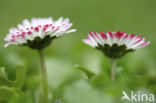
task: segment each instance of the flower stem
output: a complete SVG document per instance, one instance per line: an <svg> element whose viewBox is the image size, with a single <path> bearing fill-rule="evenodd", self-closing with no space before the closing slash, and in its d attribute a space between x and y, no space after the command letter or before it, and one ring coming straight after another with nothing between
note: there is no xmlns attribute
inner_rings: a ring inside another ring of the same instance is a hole
<svg viewBox="0 0 156 103"><path fill-rule="evenodd" d="M43 90L43 103L48 103L48 88L47 75L45 63L44 57L43 50L39 50L40 59L41 69L42 85L43 87L42 86Z"/></svg>
<svg viewBox="0 0 156 103"><path fill-rule="evenodd" d="M111 80L114 81L115 79L115 72L117 61L117 60L112 58L110 59L110 63L111 75Z"/></svg>

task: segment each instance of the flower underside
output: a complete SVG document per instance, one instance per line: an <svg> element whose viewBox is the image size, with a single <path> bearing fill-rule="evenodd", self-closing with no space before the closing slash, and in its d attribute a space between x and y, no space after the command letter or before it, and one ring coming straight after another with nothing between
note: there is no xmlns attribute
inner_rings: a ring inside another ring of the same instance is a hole
<svg viewBox="0 0 156 103"><path fill-rule="evenodd" d="M19 45L24 46L22 45L27 46L34 49L42 49L46 47L51 43L54 38L57 38L65 34L66 34L77 31L75 30L77 29L69 29L72 27L72 23L70 23L68 18L63 19L62 17L55 21L50 17L48 18L34 18L30 21L26 19L24 20L22 24L18 24L17 28L12 28L9 30L9 34L6 36L5 41L7 41L7 44L6 42L5 47L9 46L11 44Z"/></svg>
<svg viewBox="0 0 156 103"><path fill-rule="evenodd" d="M54 39L57 37L51 37L48 35L43 38L43 39L39 37L35 37L34 40L27 40L27 43L24 43L20 45L23 46L27 46L33 49L39 49L37 50L43 49L50 45L53 40Z"/></svg>
<svg viewBox="0 0 156 103"><path fill-rule="evenodd" d="M84 39L83 42L89 45L102 51L107 57L112 58L120 58L126 54L126 53L131 52L144 47L150 43L149 41L145 41L145 38L141 38L141 36L140 35L136 36L132 34L126 34L125 32L121 32L119 31L117 32L106 32L108 33L100 32L101 33L94 32L90 32L88 36L87 35L87 39Z"/></svg>
<svg viewBox="0 0 156 103"><path fill-rule="evenodd" d="M127 49L126 45L121 45L119 46L118 44L114 44L111 46L107 44L103 44L105 45L103 46L99 44L98 47L95 47L99 50L102 51L105 55L106 56L110 58L115 58L113 59L118 58L119 58L123 57L126 53L136 51L132 49Z"/></svg>

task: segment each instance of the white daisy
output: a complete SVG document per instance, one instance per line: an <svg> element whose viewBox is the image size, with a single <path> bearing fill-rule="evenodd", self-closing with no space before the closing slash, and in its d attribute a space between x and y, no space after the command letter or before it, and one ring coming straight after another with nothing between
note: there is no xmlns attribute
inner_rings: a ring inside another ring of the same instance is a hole
<svg viewBox="0 0 156 103"><path fill-rule="evenodd" d="M103 51L105 55L111 58L119 58L121 57L128 52L136 50L140 48L142 48L146 46L146 45L150 43L151 42L145 41L145 38L142 39L140 35L136 36L132 34L129 35L124 32L117 31L119 32L107 32L106 34L102 32L99 33L99 34L96 32L90 32L90 33L87 37L87 39L84 39L83 42L95 48L99 49Z"/></svg>
<svg viewBox="0 0 156 103"><path fill-rule="evenodd" d="M27 19L26 18L23 22L23 24L18 24L17 28L11 28L9 31L9 33L5 39L8 43L5 44L5 47L9 46L11 44L21 45L25 45L30 47L34 49L42 49L48 46L54 38L57 38L64 34L65 34L77 31L75 30L77 29L70 29L72 25L72 23L70 23L68 18L64 19L62 17L55 21L50 17L48 18L34 18L30 21Z"/></svg>

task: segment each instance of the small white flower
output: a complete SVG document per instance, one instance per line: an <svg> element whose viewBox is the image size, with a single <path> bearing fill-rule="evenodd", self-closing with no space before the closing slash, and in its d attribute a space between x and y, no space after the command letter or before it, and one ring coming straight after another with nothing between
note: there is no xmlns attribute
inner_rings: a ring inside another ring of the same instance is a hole
<svg viewBox="0 0 156 103"><path fill-rule="evenodd" d="M17 28L11 28L9 33L5 39L8 43L5 44L5 47L9 46L11 44L21 45L25 45L30 47L34 49L41 49L47 47L51 42L54 38L57 38L64 34L71 33L69 32L74 32L77 30L75 29L68 29L72 27L72 23L70 23L68 18L64 19L62 17L55 21L50 17L48 18L34 18L30 21L27 19L26 18L23 22L23 24L18 24Z"/></svg>
<svg viewBox="0 0 156 103"><path fill-rule="evenodd" d="M136 50L140 48L142 48L146 46L146 45L150 43L151 42L145 41L145 38L142 39L140 35L136 36L132 34L129 35L124 32L117 31L119 32L107 32L106 34L102 32L99 33L99 34L96 32L90 32L90 33L87 37L87 39L84 39L83 42L95 48L99 49L103 51L105 55L111 58L119 58L121 57L128 52Z"/></svg>

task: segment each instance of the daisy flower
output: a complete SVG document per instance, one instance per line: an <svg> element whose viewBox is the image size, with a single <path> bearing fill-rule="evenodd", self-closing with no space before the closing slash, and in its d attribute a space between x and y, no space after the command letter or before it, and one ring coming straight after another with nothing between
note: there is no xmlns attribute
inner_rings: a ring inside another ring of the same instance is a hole
<svg viewBox="0 0 156 103"><path fill-rule="evenodd" d="M124 32L116 31L118 32L106 32L108 33L100 32L101 33L94 32L90 32L88 36L87 35L87 39L84 39L83 42L101 51L105 54L105 56L109 57L111 60L111 64L112 68L115 68L116 63L116 59L123 57L126 53L131 52L144 47L150 43L149 41L145 41L145 38L141 38L141 36L139 35L135 36L134 34L127 34ZM114 76L114 71L112 71L112 80L114 80L113 74Z"/></svg>
<svg viewBox="0 0 156 103"><path fill-rule="evenodd" d="M149 42L144 40L146 39L145 38L141 38L141 36L140 35L136 36L132 34L129 35L124 32L117 31L119 32L107 32L106 34L103 32L98 33L96 32L90 32L88 36L87 35L87 39L84 39L83 42L87 44L104 52L105 55L111 58L119 58L123 56L128 52L134 51L138 49L142 48L149 44Z"/></svg>
<svg viewBox="0 0 156 103"><path fill-rule="evenodd" d="M8 45L13 44L23 46L27 46L38 51L39 52L41 68L42 82L43 88L42 103L48 103L48 84L46 68L45 63L43 50L48 46L49 46L54 39L59 37L64 34L68 34L69 33L74 32L77 30L75 29L70 29L72 25L72 23L70 23L68 18L64 19L62 17L55 21L50 17L48 18L34 18L30 21L27 19L24 20L22 24L18 24L17 28L11 28L9 31L9 33L4 40L8 42L5 45L5 47L10 46Z"/></svg>
<svg viewBox="0 0 156 103"><path fill-rule="evenodd" d="M12 28L9 30L9 34L6 36L5 41L9 42L5 44L5 47L9 46L11 44L19 45L23 46L27 46L34 49L42 49L48 46L53 40L54 39L59 37L64 34L68 34L69 33L74 32L77 30L75 29L70 29L72 25L72 23L70 23L68 18L64 19L62 17L55 21L50 17L48 18L34 18L30 21L27 19L23 20L23 22L22 24L18 24L17 28Z"/></svg>

